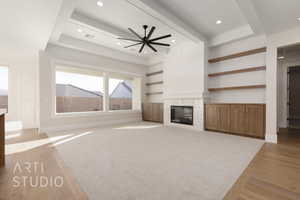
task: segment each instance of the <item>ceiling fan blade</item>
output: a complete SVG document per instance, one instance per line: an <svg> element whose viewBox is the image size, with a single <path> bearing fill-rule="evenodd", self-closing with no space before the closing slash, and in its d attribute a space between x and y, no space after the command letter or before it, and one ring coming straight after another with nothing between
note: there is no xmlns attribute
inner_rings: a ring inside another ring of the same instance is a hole
<svg viewBox="0 0 300 200"><path fill-rule="evenodd" d="M150 42L150 44L164 46L170 46L172 45L164 43Z"/></svg>
<svg viewBox="0 0 300 200"><path fill-rule="evenodd" d="M144 42L139 51L140 54L143 50L145 45L145 44Z"/></svg>
<svg viewBox="0 0 300 200"><path fill-rule="evenodd" d="M149 40L151 37L153 33L156 28L157 27L152 26L152 27L146 39L147 40Z"/></svg>
<svg viewBox="0 0 300 200"><path fill-rule="evenodd" d="M170 34L168 35L167 35L159 37L149 40L151 42L155 41L166 38L173 36Z"/></svg>
<svg viewBox="0 0 300 200"><path fill-rule="evenodd" d="M157 52L157 50L149 43L146 44L155 52Z"/></svg>
<svg viewBox="0 0 300 200"><path fill-rule="evenodd" d="M134 39L122 38L118 38L116 39L124 40L137 42L141 42L142 41Z"/></svg>
<svg viewBox="0 0 300 200"><path fill-rule="evenodd" d="M130 28L127 29L131 32L137 37L141 40L143 40L143 38L132 29Z"/></svg>
<svg viewBox="0 0 300 200"><path fill-rule="evenodd" d="M126 46L123 48L128 48L134 46L142 44L142 42L138 43L132 45Z"/></svg>

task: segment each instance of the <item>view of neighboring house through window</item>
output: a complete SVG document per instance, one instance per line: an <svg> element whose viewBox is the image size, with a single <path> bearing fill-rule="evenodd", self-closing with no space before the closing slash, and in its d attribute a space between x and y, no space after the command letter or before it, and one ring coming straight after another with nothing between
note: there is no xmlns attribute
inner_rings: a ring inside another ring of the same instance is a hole
<svg viewBox="0 0 300 200"><path fill-rule="evenodd" d="M119 79L109 78L109 109L112 110L131 110L132 108L132 81L128 80L123 80Z"/></svg>
<svg viewBox="0 0 300 200"><path fill-rule="evenodd" d="M0 66L0 109L5 109L7 112L8 108L8 69L9 68Z"/></svg>
<svg viewBox="0 0 300 200"><path fill-rule="evenodd" d="M62 67L60 68L58 67L56 71L56 113L80 112L101 111L103 110L103 94L104 90L103 83L103 77L97 73L79 70L71 68L70 69Z"/></svg>

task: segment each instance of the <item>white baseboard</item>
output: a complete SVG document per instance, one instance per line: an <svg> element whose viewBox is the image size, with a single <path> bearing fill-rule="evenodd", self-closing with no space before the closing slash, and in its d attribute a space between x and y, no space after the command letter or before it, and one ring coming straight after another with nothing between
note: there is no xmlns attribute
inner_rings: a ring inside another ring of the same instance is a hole
<svg viewBox="0 0 300 200"><path fill-rule="evenodd" d="M271 143L277 144L277 134L275 135L270 135L266 134L265 141Z"/></svg>

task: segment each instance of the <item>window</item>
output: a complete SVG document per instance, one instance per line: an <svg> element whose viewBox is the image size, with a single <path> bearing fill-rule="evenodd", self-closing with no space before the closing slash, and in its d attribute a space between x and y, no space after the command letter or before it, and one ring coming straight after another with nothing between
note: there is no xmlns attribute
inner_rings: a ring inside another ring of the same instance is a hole
<svg viewBox="0 0 300 200"><path fill-rule="evenodd" d="M103 93L104 95L103 79L102 75L98 72L96 72L68 67L57 67L56 70L56 113L84 112L99 111L103 111Z"/></svg>
<svg viewBox="0 0 300 200"><path fill-rule="evenodd" d="M131 110L132 108L132 81L130 80L123 80L119 79L109 78L109 109L112 110Z"/></svg>
<svg viewBox="0 0 300 200"><path fill-rule="evenodd" d="M8 108L8 68L6 67L1 67L0 65L0 109L5 109L7 112Z"/></svg>

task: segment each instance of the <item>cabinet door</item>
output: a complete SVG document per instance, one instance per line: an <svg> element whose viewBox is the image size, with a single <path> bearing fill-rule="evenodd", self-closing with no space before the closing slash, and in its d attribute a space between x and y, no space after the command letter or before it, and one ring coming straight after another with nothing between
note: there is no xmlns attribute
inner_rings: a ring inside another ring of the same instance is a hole
<svg viewBox="0 0 300 200"><path fill-rule="evenodd" d="M152 111L152 104L150 103L144 103L143 106L143 113L142 111L143 115L143 120L146 121L152 121L152 114L153 116Z"/></svg>
<svg viewBox="0 0 300 200"><path fill-rule="evenodd" d="M231 104L230 107L230 132L232 133L245 134L246 126L246 106L243 104Z"/></svg>
<svg viewBox="0 0 300 200"><path fill-rule="evenodd" d="M152 121L155 122L160 122L160 104L156 103L153 103L152 106Z"/></svg>
<svg viewBox="0 0 300 200"><path fill-rule="evenodd" d="M0 167L3 166L4 166L5 162L5 118L4 120L5 116L4 115L0 115Z"/></svg>
<svg viewBox="0 0 300 200"><path fill-rule="evenodd" d="M228 104L218 104L217 107L217 130L220 131L229 132L230 130L230 105Z"/></svg>
<svg viewBox="0 0 300 200"><path fill-rule="evenodd" d="M246 129L245 133L250 136L262 138L266 137L265 136L265 106L263 105L255 105L247 104L246 107Z"/></svg>
<svg viewBox="0 0 300 200"><path fill-rule="evenodd" d="M213 104L205 104L205 129L210 130L218 130L218 126L217 121L218 118L217 113L217 105Z"/></svg>
<svg viewBox="0 0 300 200"><path fill-rule="evenodd" d="M160 107L160 114L159 112L160 115L159 122L163 123L164 121L164 105L162 102L159 107Z"/></svg>

